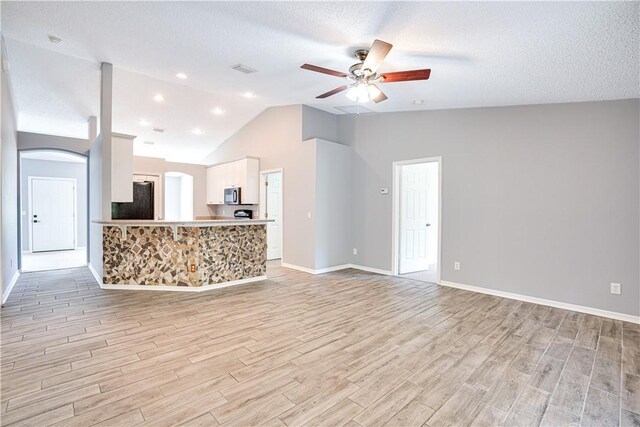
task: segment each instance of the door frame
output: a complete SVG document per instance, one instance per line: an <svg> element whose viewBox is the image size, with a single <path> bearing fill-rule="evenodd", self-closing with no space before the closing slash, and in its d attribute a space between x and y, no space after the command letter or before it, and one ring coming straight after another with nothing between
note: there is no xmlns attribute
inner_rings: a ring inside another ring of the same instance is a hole
<svg viewBox="0 0 640 427"><path fill-rule="evenodd" d="M432 157L392 162L392 261L392 275L399 275L400 219L400 200L401 196L400 191L400 179L401 167L407 165L436 162L438 165L438 223L437 248L437 283L439 284L441 280L441 257L442 213L442 156Z"/></svg>
<svg viewBox="0 0 640 427"><path fill-rule="evenodd" d="M53 181L69 181L73 182L73 206L74 224L73 228L74 250L78 249L77 240L78 231L77 198L77 178L59 177L51 177L33 176L29 175L28 178L27 189L28 193L27 196L29 203L28 211L29 231L29 241L30 247L28 253L34 253L33 246L33 220L32 216L33 204L32 185L34 179Z"/></svg>
<svg viewBox="0 0 640 427"><path fill-rule="evenodd" d="M280 189L280 207L281 223L280 228L281 262L285 261L284 260L284 198L284 172L283 168L273 168L275 169L260 170L259 189L260 187L259 196L259 219L264 219L266 212L265 208L266 196L265 184L266 180L266 175L279 172L281 174Z"/></svg>

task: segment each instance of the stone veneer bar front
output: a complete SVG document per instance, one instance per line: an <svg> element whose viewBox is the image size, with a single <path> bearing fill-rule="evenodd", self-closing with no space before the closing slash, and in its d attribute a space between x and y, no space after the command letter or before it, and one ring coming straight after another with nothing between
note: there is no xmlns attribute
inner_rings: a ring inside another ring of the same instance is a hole
<svg viewBox="0 0 640 427"><path fill-rule="evenodd" d="M178 222L150 220L123 220L95 221L103 226L103 271L102 284L104 288L172 290L199 291L266 279L266 224L272 220L215 220Z"/></svg>

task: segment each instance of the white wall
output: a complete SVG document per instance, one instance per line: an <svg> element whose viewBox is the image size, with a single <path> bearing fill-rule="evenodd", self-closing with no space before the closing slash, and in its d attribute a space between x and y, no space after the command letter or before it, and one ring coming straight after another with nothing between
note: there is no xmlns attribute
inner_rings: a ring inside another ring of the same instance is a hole
<svg viewBox="0 0 640 427"><path fill-rule="evenodd" d="M18 208L17 204L18 184L17 124L16 117L16 110L11 91L9 77L4 71L3 66L1 71L0 78L1 117L0 130L1 194L1 204L0 208L1 216L1 272L3 303L5 296L5 290L18 270ZM3 61L5 57L4 42L0 47Z"/></svg>
<svg viewBox="0 0 640 427"><path fill-rule="evenodd" d="M386 270L391 269L391 220L392 198L379 195L379 188L391 187L392 161L442 156L442 279L449 281L635 315L640 315L639 223L640 213L639 131L640 101L629 100L562 104L395 113L339 117L339 138L352 146L353 245L360 250L353 263ZM610 282L622 282L622 296L610 295ZM461 271L453 270L454 261L461 261Z"/></svg>
<svg viewBox="0 0 640 427"><path fill-rule="evenodd" d="M168 162L161 158L157 158L138 156L134 156L134 173L148 174L153 175L159 175L163 181L163 188L166 184L165 179L165 173L170 172L176 172L185 174L193 177L193 217L205 217L213 215L213 208L206 205L206 166L202 165Z"/></svg>

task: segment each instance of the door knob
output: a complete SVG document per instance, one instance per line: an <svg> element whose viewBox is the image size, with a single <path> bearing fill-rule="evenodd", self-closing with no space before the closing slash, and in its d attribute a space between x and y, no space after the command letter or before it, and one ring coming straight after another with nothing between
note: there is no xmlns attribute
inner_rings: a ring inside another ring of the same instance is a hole
<svg viewBox="0 0 640 427"><path fill-rule="evenodd" d="M39 221L34 219L33 222L34 223L38 223Z"/></svg>
<svg viewBox="0 0 640 427"><path fill-rule="evenodd" d="M426 227L430 227L432 225L428 223L427 222Z"/></svg>

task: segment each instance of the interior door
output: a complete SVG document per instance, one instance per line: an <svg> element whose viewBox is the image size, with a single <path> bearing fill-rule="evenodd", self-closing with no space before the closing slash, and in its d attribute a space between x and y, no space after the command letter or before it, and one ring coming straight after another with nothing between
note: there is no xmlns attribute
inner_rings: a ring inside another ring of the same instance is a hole
<svg viewBox="0 0 640 427"><path fill-rule="evenodd" d="M75 234L76 228L75 219L75 184L73 180L50 178L40 178L32 177L31 182L31 189L32 252L38 252L64 250L71 250L75 248Z"/></svg>
<svg viewBox="0 0 640 427"><path fill-rule="evenodd" d="M267 259L269 260L282 258L282 217L281 208L282 186L282 173L280 172L266 174L266 203L265 210L267 219L273 219L274 222L267 223Z"/></svg>
<svg viewBox="0 0 640 427"><path fill-rule="evenodd" d="M429 227L427 211L427 184L428 174L427 163L421 164L403 165L400 170L400 249L399 274L428 270L429 266L428 247L428 233Z"/></svg>

